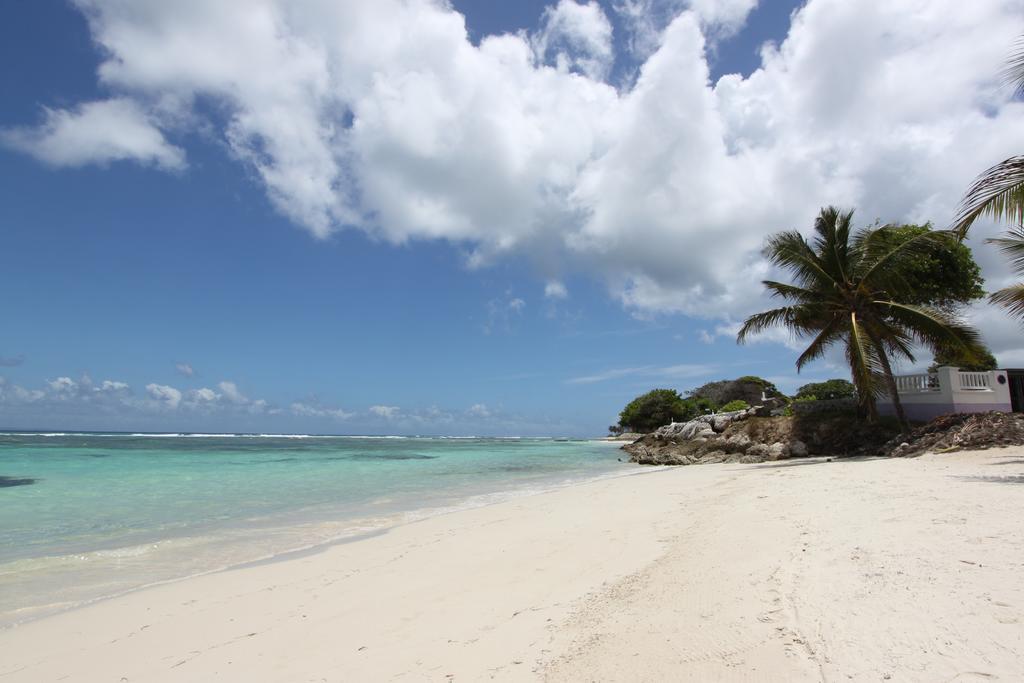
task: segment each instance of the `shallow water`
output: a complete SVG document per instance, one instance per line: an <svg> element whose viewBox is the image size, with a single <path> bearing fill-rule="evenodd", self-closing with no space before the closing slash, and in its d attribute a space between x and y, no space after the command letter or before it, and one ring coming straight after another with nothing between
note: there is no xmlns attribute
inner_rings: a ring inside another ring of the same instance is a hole
<svg viewBox="0 0 1024 683"><path fill-rule="evenodd" d="M0 433L0 627L110 595L347 538L429 515L631 471L618 461L621 452L609 443L539 439L483 439L336 437L269 435L224 435L60 434Z"/></svg>

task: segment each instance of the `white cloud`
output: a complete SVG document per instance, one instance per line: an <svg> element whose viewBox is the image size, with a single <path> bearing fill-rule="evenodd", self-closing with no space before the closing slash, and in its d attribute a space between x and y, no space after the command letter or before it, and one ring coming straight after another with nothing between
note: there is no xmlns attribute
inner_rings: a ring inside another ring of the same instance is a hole
<svg viewBox="0 0 1024 683"><path fill-rule="evenodd" d="M183 376L191 378L195 375L195 370L190 364L186 363L179 363L175 365L176 372Z"/></svg>
<svg viewBox="0 0 1024 683"><path fill-rule="evenodd" d="M400 414L400 408L395 406L377 405L369 407L369 412L374 415L389 420L395 419Z"/></svg>
<svg viewBox="0 0 1024 683"><path fill-rule="evenodd" d="M645 378L665 380L672 380L696 378L707 376L716 370L716 365L694 364L681 364L670 366L646 366L610 369L589 375L576 377L566 380L566 384L591 384L613 380L628 378Z"/></svg>
<svg viewBox="0 0 1024 683"><path fill-rule="evenodd" d="M758 4L758 0L616 0L612 7L627 30L627 47L635 57L646 59L661 46L665 28L685 9L692 10L711 38L725 38L738 32L743 26L749 14Z"/></svg>
<svg viewBox="0 0 1024 683"><path fill-rule="evenodd" d="M220 395L210 388L200 388L189 392L188 397L188 402L195 405L214 404L220 399Z"/></svg>
<svg viewBox="0 0 1024 683"><path fill-rule="evenodd" d="M445 4L429 0L324 3L317 0L234 0L176 3L153 0L78 0L105 55L98 77L117 98L53 116L40 131L16 133L26 139L49 140L65 128L74 131L69 149L98 149L110 159L123 154L175 167L162 132L208 129L254 172L281 213L320 238L350 226L396 244L419 239L444 239L468 249L470 265L481 267L510 252L527 253L551 273L553 263L595 274L625 306L639 315L686 313L731 322L764 305L759 280L771 274L758 253L766 234L785 228L807 229L820 206L835 203L857 208L859 219L950 221L960 194L979 171L1024 147L1024 108L996 78L1016 37L1024 32L1024 0L861 0L807 0L784 43L764 49L762 66L747 79L735 74L710 83L706 41L743 24L753 0L619 1L619 10L648 22L656 38L634 84L619 91L600 80L607 64L602 23L596 7L563 0L550 11L541 34L492 36L472 45L463 18ZM127 111L132 149L111 151L109 127L80 125L99 106ZM592 67L576 61L577 73L538 63L534 48L540 40L550 52L578 40L566 59L596 59ZM488 329L508 327L509 298L498 301ZM214 104L227 123L205 120L196 100ZM83 163L88 155L57 150L55 163ZM986 261L986 275L1004 267Z"/></svg>
<svg viewBox="0 0 1024 683"><path fill-rule="evenodd" d="M95 393L109 395L126 395L131 393L130 385L124 382L118 381L105 380L99 387L94 388Z"/></svg>
<svg viewBox="0 0 1024 683"><path fill-rule="evenodd" d="M76 394L78 390L78 384L69 377L64 376L47 382L48 385L51 392L61 395L69 395Z"/></svg>
<svg viewBox="0 0 1024 683"><path fill-rule="evenodd" d="M170 170L179 170L185 167L184 152L166 141L162 132L136 101L124 98L85 103L72 110L44 109L44 121L38 128L11 128L0 131L0 143L27 153L43 162L56 166L81 166L92 163L105 164L115 161L132 160Z"/></svg>
<svg viewBox="0 0 1024 683"><path fill-rule="evenodd" d="M147 395L159 406L172 410L177 409L182 400L182 393L177 389L170 386L151 383L146 386Z"/></svg>
<svg viewBox="0 0 1024 683"><path fill-rule="evenodd" d="M327 408L320 405L300 402L293 402L290 407L291 413L296 416L305 417L328 418L339 420L348 420L356 415L353 413L347 412L340 408Z"/></svg>
<svg viewBox="0 0 1024 683"><path fill-rule="evenodd" d="M239 390L234 382L227 381L223 381L218 384L218 387L222 393L224 399L235 404L245 404L250 402L248 398L243 394Z"/></svg>
<svg viewBox="0 0 1024 683"><path fill-rule="evenodd" d="M491 412L485 404L479 403L481 404L475 404L466 411L468 415L480 418L487 418L491 416Z"/></svg>
<svg viewBox="0 0 1024 683"><path fill-rule="evenodd" d="M745 23L749 14L758 4L758 0L690 0L689 6L700 18L702 22L711 27L714 32L720 35L730 35L738 31Z"/></svg>
<svg viewBox="0 0 1024 683"><path fill-rule="evenodd" d="M556 280L552 280L545 283L544 296L549 299L560 300L568 298L568 291L566 287L562 282Z"/></svg>
<svg viewBox="0 0 1024 683"><path fill-rule="evenodd" d="M612 43L612 26L597 0L580 3L575 0L559 0L558 4L547 8L544 13L541 29L533 39L533 45L539 59L543 62L553 56L556 65L563 70L574 68L596 80L605 80L610 72L614 59Z"/></svg>

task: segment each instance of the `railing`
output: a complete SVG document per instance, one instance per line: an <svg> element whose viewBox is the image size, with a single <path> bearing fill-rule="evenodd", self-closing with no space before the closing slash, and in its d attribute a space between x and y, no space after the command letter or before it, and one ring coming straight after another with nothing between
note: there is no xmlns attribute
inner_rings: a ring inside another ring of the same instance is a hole
<svg viewBox="0 0 1024 683"><path fill-rule="evenodd" d="M990 373L986 372L959 372L960 388L965 391L992 391Z"/></svg>
<svg viewBox="0 0 1024 683"><path fill-rule="evenodd" d="M897 388L899 393L916 393L939 392L940 388L937 375L929 373L924 374L906 375L895 377Z"/></svg>

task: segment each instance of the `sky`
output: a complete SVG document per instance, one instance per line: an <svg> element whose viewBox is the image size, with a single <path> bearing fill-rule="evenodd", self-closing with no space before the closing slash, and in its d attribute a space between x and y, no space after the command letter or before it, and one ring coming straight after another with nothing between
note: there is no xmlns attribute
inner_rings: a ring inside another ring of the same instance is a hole
<svg viewBox="0 0 1024 683"><path fill-rule="evenodd" d="M808 230L820 206L856 208L858 221L949 223L964 189L984 168L1024 149L1024 109L998 75L1024 25L1024 0L806 0L529 0L497 3L486 0L220 0L39 0L7 5L0 28L0 226L4 312L0 326L0 429L598 436L632 397L656 386L688 390L712 380L756 373L790 392L806 382L848 376L837 354L795 373L798 341L776 332L737 347L734 334L745 316L769 306L759 280L776 276L759 255L766 235L784 229ZM1024 366L1024 333L1000 311L979 303L967 312L1004 366ZM982 241L1002 227L979 223L970 240L991 290L1012 281L1006 263Z"/></svg>

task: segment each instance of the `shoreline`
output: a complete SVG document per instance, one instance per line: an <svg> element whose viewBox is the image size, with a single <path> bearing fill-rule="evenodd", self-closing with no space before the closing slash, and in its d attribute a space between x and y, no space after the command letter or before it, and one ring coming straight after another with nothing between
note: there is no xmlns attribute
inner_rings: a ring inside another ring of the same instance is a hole
<svg viewBox="0 0 1024 683"><path fill-rule="evenodd" d="M316 538L308 528L305 539L296 536L297 544L183 574L147 581L108 593L49 604L27 605L8 612L0 623L0 633L37 621L151 589L224 572L273 564L318 554L334 547L389 533L396 529L425 520L510 502L523 498L546 494L590 483L652 473L661 469L635 465L622 460L622 469L580 479L576 479L470 494L449 505L423 507L396 512L385 518L307 519L300 512L292 511L284 519L293 519L292 523L274 524L265 527L248 525L209 529L209 534L162 537L127 546L106 546L59 556L44 556L28 560L43 560L97 554L111 554L170 543L192 542L215 543L218 534L260 531L271 533L280 530L299 530L315 524L343 526L344 532L324 538ZM225 534L220 540L241 549L252 542ZM13 618L20 611L31 611L27 617Z"/></svg>
<svg viewBox="0 0 1024 683"><path fill-rule="evenodd" d="M235 568L133 592L0 631L0 649L13 655L0 665L2 680L51 680L67 674L76 679L193 680L220 677L268 680L377 679L405 674L433 680L746 679L819 680L825 678L932 680L962 675L1012 676L1023 654L1024 590L1015 578L1024 564L1024 543L1013 515L1024 502L1024 448L897 460L812 459L755 465L726 465L638 470L655 476L618 476L409 522L371 537L333 545L308 555Z"/></svg>

